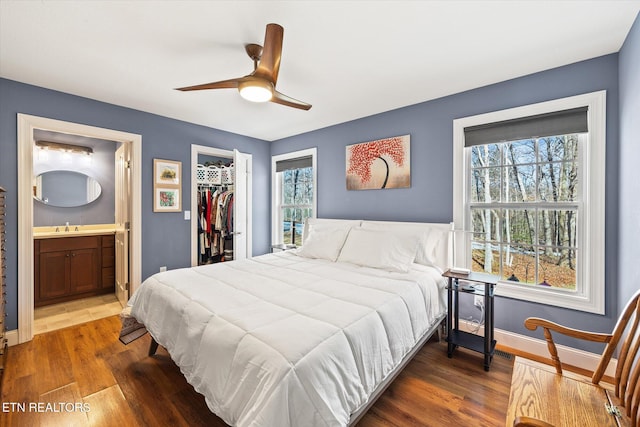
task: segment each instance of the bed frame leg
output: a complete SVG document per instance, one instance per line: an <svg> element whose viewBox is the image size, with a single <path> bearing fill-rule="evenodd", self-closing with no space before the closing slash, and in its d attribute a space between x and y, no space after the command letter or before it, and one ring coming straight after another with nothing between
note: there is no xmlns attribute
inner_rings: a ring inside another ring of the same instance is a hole
<svg viewBox="0 0 640 427"><path fill-rule="evenodd" d="M158 347L158 343L156 342L154 338L151 338L151 342L149 347L148 356L152 356L155 355L156 352Z"/></svg>
<svg viewBox="0 0 640 427"><path fill-rule="evenodd" d="M436 330L437 337L439 344L442 340L443 336L445 336L446 324L446 317L440 324Z"/></svg>

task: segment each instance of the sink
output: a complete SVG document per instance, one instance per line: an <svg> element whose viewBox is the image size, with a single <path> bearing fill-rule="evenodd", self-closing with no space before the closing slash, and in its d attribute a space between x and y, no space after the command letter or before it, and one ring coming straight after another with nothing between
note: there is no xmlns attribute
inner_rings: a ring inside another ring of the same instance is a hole
<svg viewBox="0 0 640 427"><path fill-rule="evenodd" d="M69 237L114 234L117 228L115 224L94 224L90 225L69 225L68 227L69 231L65 231L65 225L46 227L33 227L33 235L34 239L54 238Z"/></svg>

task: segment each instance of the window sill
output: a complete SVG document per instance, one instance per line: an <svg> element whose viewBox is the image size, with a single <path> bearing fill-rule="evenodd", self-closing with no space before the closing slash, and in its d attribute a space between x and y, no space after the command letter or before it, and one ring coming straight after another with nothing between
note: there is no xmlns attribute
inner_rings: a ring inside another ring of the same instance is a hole
<svg viewBox="0 0 640 427"><path fill-rule="evenodd" d="M495 289L495 295L522 300L528 302L532 302L598 314L604 315L604 295L595 295L590 297L584 294L551 289L543 289L535 286L519 285L504 281L499 281Z"/></svg>

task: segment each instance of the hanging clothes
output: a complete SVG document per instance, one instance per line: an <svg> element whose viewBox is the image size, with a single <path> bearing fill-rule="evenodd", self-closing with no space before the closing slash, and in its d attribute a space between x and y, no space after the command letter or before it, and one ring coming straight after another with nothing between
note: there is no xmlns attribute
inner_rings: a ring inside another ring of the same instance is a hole
<svg viewBox="0 0 640 427"><path fill-rule="evenodd" d="M233 230L233 191L224 186L202 185L198 187L198 228L199 264L207 264L220 261L225 250L225 246L232 247L231 241L225 244L225 240L229 239Z"/></svg>

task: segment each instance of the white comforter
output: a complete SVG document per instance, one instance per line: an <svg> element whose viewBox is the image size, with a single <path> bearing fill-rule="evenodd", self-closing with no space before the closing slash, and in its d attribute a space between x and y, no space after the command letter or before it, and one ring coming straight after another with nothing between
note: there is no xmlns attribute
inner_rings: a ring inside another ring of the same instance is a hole
<svg viewBox="0 0 640 427"><path fill-rule="evenodd" d="M189 383L204 396L210 409L230 425L275 427L298 426L343 426L348 424L350 415L367 402L372 391L393 369L443 311L442 289L446 285L437 269L414 264L409 273L395 273L348 264L302 258L289 251L237 261L159 273L146 280L131 299L132 315L144 324L156 341L167 349Z"/></svg>

